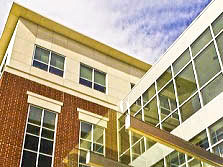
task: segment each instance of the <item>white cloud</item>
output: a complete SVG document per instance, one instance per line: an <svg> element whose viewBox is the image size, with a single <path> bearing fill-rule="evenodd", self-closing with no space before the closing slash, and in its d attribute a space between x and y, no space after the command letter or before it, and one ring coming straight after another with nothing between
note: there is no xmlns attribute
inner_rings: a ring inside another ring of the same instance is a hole
<svg viewBox="0 0 223 167"><path fill-rule="evenodd" d="M130 0L118 0L104 1L94 0L96 1L88 0L47 0L49 1L41 0L16 0L21 4L37 12L88 36L89 36L101 42L105 43L130 55L143 60L149 63L154 63L167 48L188 25L190 22L210 0L189 0L185 2L185 0ZM0 32L2 28L4 21L7 17L7 13L13 0L0 0L1 5L0 8Z"/></svg>

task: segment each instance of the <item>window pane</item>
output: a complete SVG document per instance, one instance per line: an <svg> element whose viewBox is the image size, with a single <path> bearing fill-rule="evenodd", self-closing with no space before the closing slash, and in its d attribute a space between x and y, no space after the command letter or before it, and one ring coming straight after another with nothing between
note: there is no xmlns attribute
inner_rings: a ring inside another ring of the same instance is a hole
<svg viewBox="0 0 223 167"><path fill-rule="evenodd" d="M206 104L216 97L218 95L223 91L223 77L221 73L219 76L212 81L203 89L202 90L201 92L203 99L204 104Z"/></svg>
<svg viewBox="0 0 223 167"><path fill-rule="evenodd" d="M106 74L95 70L94 73L94 82L99 84L105 86Z"/></svg>
<svg viewBox="0 0 223 167"><path fill-rule="evenodd" d="M95 83L94 84L94 89L104 93L106 92L106 87L99 85Z"/></svg>
<svg viewBox="0 0 223 167"><path fill-rule="evenodd" d="M92 82L82 78L80 78L79 83L88 87L92 88Z"/></svg>
<svg viewBox="0 0 223 167"><path fill-rule="evenodd" d="M129 139L129 134L128 130L127 130L124 128L122 128L119 132L119 139L120 153L121 154L127 150L130 146Z"/></svg>
<svg viewBox="0 0 223 167"><path fill-rule="evenodd" d="M143 94L143 105L145 105L155 94L155 84L152 84Z"/></svg>
<svg viewBox="0 0 223 167"><path fill-rule="evenodd" d="M134 160L141 155L140 141L139 143L138 141L138 143L134 145L131 149L132 149L132 160Z"/></svg>
<svg viewBox="0 0 223 167"><path fill-rule="evenodd" d="M53 141L50 141L45 139L41 139L40 150L41 153L43 153L47 154L52 155L53 149Z"/></svg>
<svg viewBox="0 0 223 167"><path fill-rule="evenodd" d="M130 114L133 115L138 111L140 110L142 106L141 103L141 97L140 97L131 105L130 110Z"/></svg>
<svg viewBox="0 0 223 167"><path fill-rule="evenodd" d="M80 142L80 148L87 149L87 150L91 150L91 142L84 140L81 139Z"/></svg>
<svg viewBox="0 0 223 167"><path fill-rule="evenodd" d="M176 109L176 99L175 95L174 90L173 82L172 82L168 84L159 94L160 107L162 116L160 117L164 118L169 114Z"/></svg>
<svg viewBox="0 0 223 167"><path fill-rule="evenodd" d="M185 121L187 119L197 111L201 108L200 102L198 94L197 94L194 96L188 101L184 104L183 104L181 108L180 107L182 121Z"/></svg>
<svg viewBox="0 0 223 167"><path fill-rule="evenodd" d="M24 148L27 149L35 151L39 150L38 149L39 138L34 136L28 135L28 133L25 137L25 143Z"/></svg>
<svg viewBox="0 0 223 167"><path fill-rule="evenodd" d="M190 162L189 163L189 167L202 167L201 161L195 159Z"/></svg>
<svg viewBox="0 0 223 167"><path fill-rule="evenodd" d="M50 131L46 129L43 128L42 131L42 135L41 136L45 138L52 139L54 139L54 131Z"/></svg>
<svg viewBox="0 0 223 167"><path fill-rule="evenodd" d="M152 140L147 138L146 139L146 150L147 150L153 146L153 145L157 143Z"/></svg>
<svg viewBox="0 0 223 167"><path fill-rule="evenodd" d="M34 60L33 62L33 66L43 70L46 71L48 71L48 65L42 63Z"/></svg>
<svg viewBox="0 0 223 167"><path fill-rule="evenodd" d="M217 35L223 28L223 14L222 14L219 16L218 17L212 24L213 30L215 35Z"/></svg>
<svg viewBox="0 0 223 167"><path fill-rule="evenodd" d="M33 135L38 135L39 137L40 131L40 127L35 126L31 125L28 124L27 127L27 131L26 129L27 133L35 134Z"/></svg>
<svg viewBox="0 0 223 167"><path fill-rule="evenodd" d="M123 114L119 119L119 128L120 128L125 125L125 120L126 114Z"/></svg>
<svg viewBox="0 0 223 167"><path fill-rule="evenodd" d="M195 56L210 40L211 42L212 37L211 36L210 30L208 27L193 43L191 46L192 51L192 55Z"/></svg>
<svg viewBox="0 0 223 167"><path fill-rule="evenodd" d="M43 122L43 127L50 128L51 129L55 129L55 122L56 114L51 112L49 112L45 110Z"/></svg>
<svg viewBox="0 0 223 167"><path fill-rule="evenodd" d="M138 120L142 120L142 110L138 112L135 116L135 118L140 119Z"/></svg>
<svg viewBox="0 0 223 167"><path fill-rule="evenodd" d="M222 157L223 155L223 142L222 142L213 148L214 154L215 154Z"/></svg>
<svg viewBox="0 0 223 167"><path fill-rule="evenodd" d="M87 152L82 150L80 150L79 159L79 163L87 164L86 163L86 158Z"/></svg>
<svg viewBox="0 0 223 167"><path fill-rule="evenodd" d="M45 63L48 64L49 60L49 57L50 51L47 50L39 47L36 47L34 58L35 59Z"/></svg>
<svg viewBox="0 0 223 167"><path fill-rule="evenodd" d="M98 143L103 144L104 142L104 128L100 127L101 126L94 125L93 136L93 141L94 143Z"/></svg>
<svg viewBox="0 0 223 167"><path fill-rule="evenodd" d="M95 152L103 154L104 150L104 149L103 145L97 144L94 143L93 146L93 151L95 151Z"/></svg>
<svg viewBox="0 0 223 167"><path fill-rule="evenodd" d="M130 151L127 151L125 154L120 157L120 162L125 164L129 164L130 162Z"/></svg>
<svg viewBox="0 0 223 167"><path fill-rule="evenodd" d="M220 65L219 63L217 54L213 43L211 43L206 49L202 51L198 57L196 57L195 61L195 65L198 77L198 79L200 87L202 86L216 74L220 71Z"/></svg>
<svg viewBox="0 0 223 167"><path fill-rule="evenodd" d="M172 77L171 69L169 68L159 77L161 78L158 78L157 83L157 87L159 91Z"/></svg>
<svg viewBox="0 0 223 167"><path fill-rule="evenodd" d="M156 97L148 103L144 108L144 118L145 122L155 125L159 123L159 118L158 113L157 102Z"/></svg>
<svg viewBox="0 0 223 167"><path fill-rule="evenodd" d="M173 64L174 75L175 74L177 74L187 63L191 60L189 50L188 48L185 52L184 50L184 52Z"/></svg>
<svg viewBox="0 0 223 167"><path fill-rule="evenodd" d="M27 151L24 150L23 152L22 163L21 167L36 167L36 161L37 155L38 154Z"/></svg>
<svg viewBox="0 0 223 167"><path fill-rule="evenodd" d="M39 157L38 163L38 167L51 167L52 159L51 157L45 156L40 154Z"/></svg>
<svg viewBox="0 0 223 167"><path fill-rule="evenodd" d="M28 122L39 125L41 125L41 119L42 113L42 109L32 106L30 106L30 110L29 115Z"/></svg>
<svg viewBox="0 0 223 167"><path fill-rule="evenodd" d="M221 58L222 62L223 60L223 31L216 39L217 44L218 48Z"/></svg>
<svg viewBox="0 0 223 167"><path fill-rule="evenodd" d="M178 126L179 126L180 122L179 120L178 111L175 112L170 116L163 122L162 123L162 128L167 131L170 132Z"/></svg>
<svg viewBox="0 0 223 167"><path fill-rule="evenodd" d="M176 80L176 84L178 96L179 102L180 104L190 97L197 89L197 87L193 71L191 62L175 79Z"/></svg>
<svg viewBox="0 0 223 167"><path fill-rule="evenodd" d="M162 160L160 161L151 167L164 167L164 160Z"/></svg>
<svg viewBox="0 0 223 167"><path fill-rule="evenodd" d="M211 140L212 144L214 144L219 141L223 139L223 119L222 119L218 121L208 129L210 129Z"/></svg>
<svg viewBox="0 0 223 167"><path fill-rule="evenodd" d="M82 139L86 139L91 140L92 138L91 139L92 133L92 125L84 122L81 122L81 137Z"/></svg>
<svg viewBox="0 0 223 167"><path fill-rule="evenodd" d="M192 143L204 149L207 149L209 146L209 144L207 136L206 131L204 131L202 132L191 140Z"/></svg>
<svg viewBox="0 0 223 167"><path fill-rule="evenodd" d="M63 77L63 73L65 73L63 71L58 69L51 66L50 67L49 72L59 76L62 77Z"/></svg>
<svg viewBox="0 0 223 167"><path fill-rule="evenodd" d="M131 145L133 145L140 140L143 136L139 135L139 134L132 132L131 135Z"/></svg>
<svg viewBox="0 0 223 167"><path fill-rule="evenodd" d="M173 152L167 156L167 166L171 167L175 167L180 165L184 163L185 163L185 155L182 153L180 153L176 151Z"/></svg>
<svg viewBox="0 0 223 167"><path fill-rule="evenodd" d="M51 65L58 68L62 70L64 70L64 61L66 59L62 56L60 56L52 52L51 54L51 58L50 65Z"/></svg>
<svg viewBox="0 0 223 167"><path fill-rule="evenodd" d="M92 68L82 65L80 67L80 77L83 78L88 79L86 80L92 81Z"/></svg>

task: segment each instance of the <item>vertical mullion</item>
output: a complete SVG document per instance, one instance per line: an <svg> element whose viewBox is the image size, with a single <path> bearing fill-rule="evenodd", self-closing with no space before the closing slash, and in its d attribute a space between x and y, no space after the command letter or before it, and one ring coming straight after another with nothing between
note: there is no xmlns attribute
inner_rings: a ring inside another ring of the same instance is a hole
<svg viewBox="0 0 223 167"><path fill-rule="evenodd" d="M160 129L162 129L162 125L161 123L162 119L161 121L161 116L160 103L158 93L157 85L157 81L155 81L155 87L157 102L157 107L159 119Z"/></svg>
<svg viewBox="0 0 223 167"><path fill-rule="evenodd" d="M130 153L130 161L132 164L133 159L132 161L133 157L132 159L132 131L129 131L129 137L130 147L130 151L129 149Z"/></svg>
<svg viewBox="0 0 223 167"><path fill-rule="evenodd" d="M56 139L57 126L58 118L58 114L54 113L56 114L55 123L54 132L54 136L53 147L52 160L51 167L53 167L54 161L54 155L55 151Z"/></svg>
<svg viewBox="0 0 223 167"><path fill-rule="evenodd" d="M179 107L179 101L178 96L176 83L174 75L173 66L171 63L171 69L173 81L175 95L176 99L178 116L179 118L180 123L181 125L183 121L182 120L182 119Z"/></svg>
<svg viewBox="0 0 223 167"><path fill-rule="evenodd" d="M48 51L50 52L49 57L48 67L48 71L49 73L51 59L52 53L52 51Z"/></svg>
<svg viewBox="0 0 223 167"><path fill-rule="evenodd" d="M223 71L223 66L222 61L218 47L214 34L211 24L210 26L210 30L214 43L215 48L218 58L220 65L221 71Z"/></svg>
<svg viewBox="0 0 223 167"><path fill-rule="evenodd" d="M206 128L206 131L209 145L210 151L211 152L213 153L213 148L210 146L212 145L211 142L211 136L209 128Z"/></svg>
<svg viewBox="0 0 223 167"><path fill-rule="evenodd" d="M94 77L95 73L94 75L95 71L93 67L92 69L92 89L94 89Z"/></svg>
<svg viewBox="0 0 223 167"><path fill-rule="evenodd" d="M103 152L105 158L106 153L105 155L106 148L105 141L106 143L105 134L105 128L102 129L104 129L103 132L103 147L104 151Z"/></svg>
<svg viewBox="0 0 223 167"><path fill-rule="evenodd" d="M79 142L78 146L79 144L78 148L79 146L78 153L78 167L79 167L79 163L80 155L80 145L81 131L81 126L82 122L80 120L80 124L79 135Z"/></svg>
<svg viewBox="0 0 223 167"><path fill-rule="evenodd" d="M92 137L91 142L92 140L91 147L91 151L94 151L93 146L93 141L94 143L93 138L94 140L93 135L94 126L95 125L91 124L91 129L92 127L91 134L91 139Z"/></svg>
<svg viewBox="0 0 223 167"><path fill-rule="evenodd" d="M42 129L43 125L43 121L45 113L45 111L46 110L42 109L41 120L40 131L39 140L37 154L36 167L38 167L39 151L40 149L41 139Z"/></svg>
<svg viewBox="0 0 223 167"><path fill-rule="evenodd" d="M203 100L201 93L200 86L199 85L198 78L195 66L194 59L192 55L192 51L190 45L189 47L189 51L192 61L192 66L195 78L196 84L197 84L198 94L200 99L201 107L205 106L204 105Z"/></svg>
<svg viewBox="0 0 223 167"><path fill-rule="evenodd" d="M24 133L23 142L22 151L21 156L20 160L21 158L20 163L20 167L22 164L22 160L24 148L25 142L26 133L27 129L29 116L30 112L30 104L29 107L26 121L26 125Z"/></svg>
<svg viewBox="0 0 223 167"><path fill-rule="evenodd" d="M142 121L146 121L144 119L144 110L143 103L143 99L142 95L140 96L141 100L141 105L142 117Z"/></svg>
<svg viewBox="0 0 223 167"><path fill-rule="evenodd" d="M167 159L164 155L164 167L168 167L167 163Z"/></svg>

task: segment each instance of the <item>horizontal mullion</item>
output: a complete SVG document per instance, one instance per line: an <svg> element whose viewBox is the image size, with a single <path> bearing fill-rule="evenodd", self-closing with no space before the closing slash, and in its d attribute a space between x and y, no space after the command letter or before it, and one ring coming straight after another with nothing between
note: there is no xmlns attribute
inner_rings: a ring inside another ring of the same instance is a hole
<svg viewBox="0 0 223 167"><path fill-rule="evenodd" d="M215 143L216 144L211 145L212 148L218 145L219 143L220 145L223 141L223 139L220 140Z"/></svg>
<svg viewBox="0 0 223 167"><path fill-rule="evenodd" d="M160 89L157 93L157 95L170 83L173 81L173 77L171 75L171 79ZM157 81L156 80L156 82L157 82Z"/></svg>
<svg viewBox="0 0 223 167"><path fill-rule="evenodd" d="M38 154L38 152L36 151L32 151L34 150L27 149L24 147L23 151L27 151Z"/></svg>
<svg viewBox="0 0 223 167"><path fill-rule="evenodd" d="M201 90L205 87L216 78L223 72L221 71L220 71L217 73L209 80L202 86L200 87L200 91Z"/></svg>
<svg viewBox="0 0 223 167"><path fill-rule="evenodd" d="M174 78L176 78L188 65L192 62L191 57L189 61L189 62L184 65L175 75L174 73Z"/></svg>
<svg viewBox="0 0 223 167"><path fill-rule="evenodd" d="M223 32L223 28L221 31L220 29L220 32L214 36L216 40L216 38ZM213 30L213 25L212 28Z"/></svg>
<svg viewBox="0 0 223 167"><path fill-rule="evenodd" d="M196 55L193 56L192 54L192 58L193 60L197 58L195 57L198 57L202 51L206 49L214 40L213 38L202 48L201 49ZM192 49L192 48L191 47L191 49Z"/></svg>
<svg viewBox="0 0 223 167"><path fill-rule="evenodd" d="M179 105L179 109L181 107L186 103L199 92L198 91L197 89L196 91L183 102Z"/></svg>
<svg viewBox="0 0 223 167"><path fill-rule="evenodd" d="M40 136L27 132L26 133L26 134L36 137L40 138Z"/></svg>
<svg viewBox="0 0 223 167"><path fill-rule="evenodd" d="M51 139L44 137L41 136L41 139L43 139L54 142L54 139Z"/></svg>
<svg viewBox="0 0 223 167"><path fill-rule="evenodd" d="M39 60L34 58L33 60L46 65L49 66L49 62L48 64Z"/></svg>
<svg viewBox="0 0 223 167"><path fill-rule="evenodd" d="M129 148L121 154L118 156L120 157L129 151L130 151L130 148Z"/></svg>
<svg viewBox="0 0 223 167"><path fill-rule="evenodd" d="M62 69L58 67L54 66L50 64L50 68L51 67L55 68L64 72L64 69Z"/></svg>
<svg viewBox="0 0 223 167"><path fill-rule="evenodd" d="M155 96L156 98L157 94L155 93L156 94L152 96L143 106L143 108L154 99ZM143 95L142 98L143 100Z"/></svg>
<svg viewBox="0 0 223 167"><path fill-rule="evenodd" d="M51 155L40 152L38 153L41 155L45 155L43 156L52 157L50 158L54 157Z"/></svg>
<svg viewBox="0 0 223 167"><path fill-rule="evenodd" d="M168 119L170 117L171 117L172 114L178 110L178 108L177 108L169 114L163 119L162 119L161 123L162 123ZM164 113L163 115L165 115ZM161 112L161 114L162 114L162 113ZM175 117L175 119L176 119L176 118Z"/></svg>

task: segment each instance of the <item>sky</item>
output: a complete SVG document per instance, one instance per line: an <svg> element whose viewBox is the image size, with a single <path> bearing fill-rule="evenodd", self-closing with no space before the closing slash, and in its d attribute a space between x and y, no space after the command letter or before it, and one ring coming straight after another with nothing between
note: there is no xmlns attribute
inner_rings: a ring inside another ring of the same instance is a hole
<svg viewBox="0 0 223 167"><path fill-rule="evenodd" d="M20 4L34 11L81 33L121 51L150 64L154 64L164 53L167 49L190 24L211 1L212 0L46 0L15 0ZM12 4L13 0L0 0L0 35L3 30L6 20Z"/></svg>

